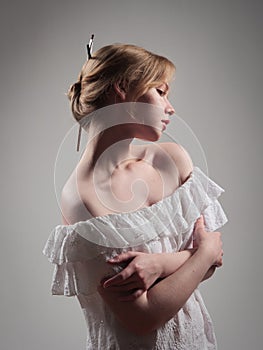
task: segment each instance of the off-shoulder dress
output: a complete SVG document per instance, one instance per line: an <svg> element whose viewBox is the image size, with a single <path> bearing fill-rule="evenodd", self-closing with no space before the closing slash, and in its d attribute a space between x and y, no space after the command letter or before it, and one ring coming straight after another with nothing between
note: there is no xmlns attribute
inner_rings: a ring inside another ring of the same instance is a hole
<svg viewBox="0 0 263 350"><path fill-rule="evenodd" d="M214 231L220 228L227 222L227 218L217 198L225 191L204 173L199 167L195 166L188 180L169 196L148 207L142 208L132 212L111 214L92 218L69 225L58 225L52 231L45 245L44 253L55 266L52 283L52 295L77 296L85 317L87 328L87 335L86 350L106 349L110 350L154 350L168 349L187 350L217 350L216 340L212 321L205 306L199 290L196 289L178 313L159 329L145 336L136 336L125 329L118 321L101 298L97 291L97 287L102 279L120 271L107 263L108 259L122 252L131 250L152 253L175 252L192 247L192 236L194 225L198 217L203 214L207 231Z"/></svg>

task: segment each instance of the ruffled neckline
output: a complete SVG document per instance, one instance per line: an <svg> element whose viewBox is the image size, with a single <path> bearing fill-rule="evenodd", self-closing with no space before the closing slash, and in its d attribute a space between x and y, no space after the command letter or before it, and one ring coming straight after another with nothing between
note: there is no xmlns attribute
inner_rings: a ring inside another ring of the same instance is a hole
<svg viewBox="0 0 263 350"><path fill-rule="evenodd" d="M52 262L70 261L69 255L74 251L78 251L78 256L83 247L90 252L86 255L94 256L100 247L115 248L137 247L150 241L164 236L171 237L181 237L180 239L185 242L189 239L194 223L201 214L204 213L206 230L214 230L223 225L227 219L217 199L224 190L202 172L199 168L195 166L191 174L187 180L170 195L155 203L150 206L144 207L132 212L120 213L112 213L105 215L91 218L85 221L80 221L72 225L57 225L53 230L49 238L44 251ZM80 248L77 250L68 249L72 244ZM94 250L94 243L97 248Z"/></svg>
<svg viewBox="0 0 263 350"><path fill-rule="evenodd" d="M57 225L54 231L54 235L71 236L78 235L90 242L94 243L101 246L112 247L119 247L136 246L162 235L170 235L172 226L176 225L176 234L186 232L203 210L211 204L224 190L203 173L199 168L195 166L188 179L170 195L155 203L150 206L144 207L134 211L121 213L112 213L105 215L90 218L84 221L80 221L71 225Z"/></svg>

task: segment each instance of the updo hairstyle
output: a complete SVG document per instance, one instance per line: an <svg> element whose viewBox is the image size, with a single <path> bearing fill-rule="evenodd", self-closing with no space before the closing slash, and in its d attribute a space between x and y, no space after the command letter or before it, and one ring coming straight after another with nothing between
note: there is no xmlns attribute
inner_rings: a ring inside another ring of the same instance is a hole
<svg viewBox="0 0 263 350"><path fill-rule="evenodd" d="M175 67L173 63L166 58L155 54L135 45L121 44L113 44L101 48L91 55L92 56L83 66L76 82L70 88L67 94L71 104L71 109L74 117L78 121L95 110L103 107L109 104L108 99L108 95L112 92L114 84L118 84L127 92L132 93L133 102L135 101L152 87L157 86L165 80L169 81L172 77L175 71Z"/></svg>

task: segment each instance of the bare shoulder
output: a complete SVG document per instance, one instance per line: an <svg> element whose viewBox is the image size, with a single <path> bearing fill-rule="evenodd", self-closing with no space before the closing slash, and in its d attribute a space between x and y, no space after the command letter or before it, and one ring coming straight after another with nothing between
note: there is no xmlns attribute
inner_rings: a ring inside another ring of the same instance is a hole
<svg viewBox="0 0 263 350"><path fill-rule="evenodd" d="M62 190L60 198L61 219L63 225L71 225L79 221L84 221L90 218L91 216L84 203L80 196L79 189L76 182L75 173L72 174L67 181L64 186Z"/></svg>
<svg viewBox="0 0 263 350"><path fill-rule="evenodd" d="M70 181L70 179L67 180L69 181L67 181L62 189L60 199L61 218L62 224L65 225L69 225L71 224L69 218L69 213L71 209L72 202L70 200L70 191L68 190L69 186L68 185Z"/></svg>
<svg viewBox="0 0 263 350"><path fill-rule="evenodd" d="M193 170L193 164L190 156L183 146L174 142L166 142L164 143L160 143L158 144L162 149L163 150L168 153L168 154L173 160L174 161L179 172L180 180L181 178L181 183L183 183L188 179L191 174Z"/></svg>

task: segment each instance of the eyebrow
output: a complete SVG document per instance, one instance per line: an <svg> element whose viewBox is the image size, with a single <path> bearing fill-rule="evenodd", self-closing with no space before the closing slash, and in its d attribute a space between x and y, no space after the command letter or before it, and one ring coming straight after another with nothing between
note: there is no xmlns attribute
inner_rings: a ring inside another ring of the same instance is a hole
<svg viewBox="0 0 263 350"><path fill-rule="evenodd" d="M170 84L166 83L165 84L167 91L171 90L170 89L169 85Z"/></svg>
<svg viewBox="0 0 263 350"><path fill-rule="evenodd" d="M168 94L170 90L169 84L166 82L161 83L165 86L165 93Z"/></svg>
<svg viewBox="0 0 263 350"><path fill-rule="evenodd" d="M168 93L170 90L169 84L168 83L164 81L160 81L160 84L157 86L161 86L164 85L165 87L165 93Z"/></svg>
<svg viewBox="0 0 263 350"><path fill-rule="evenodd" d="M164 85L166 90L167 93L170 89L169 84L166 82L162 82L161 85Z"/></svg>

